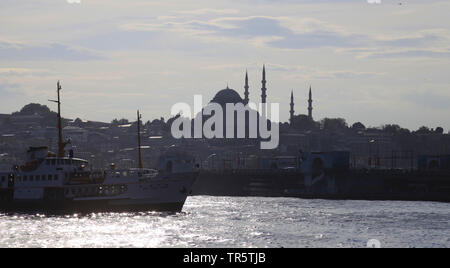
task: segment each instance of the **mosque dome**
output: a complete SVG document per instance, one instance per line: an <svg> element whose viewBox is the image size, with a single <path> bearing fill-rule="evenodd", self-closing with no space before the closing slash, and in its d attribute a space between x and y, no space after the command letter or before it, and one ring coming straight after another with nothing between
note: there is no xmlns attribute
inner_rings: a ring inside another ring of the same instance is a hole
<svg viewBox="0 0 450 268"><path fill-rule="evenodd" d="M243 103L243 100L238 93L234 90L227 87L228 88L219 91L214 97L211 101L212 102L217 103L221 105L225 105L227 103L232 103L234 104L239 103Z"/></svg>

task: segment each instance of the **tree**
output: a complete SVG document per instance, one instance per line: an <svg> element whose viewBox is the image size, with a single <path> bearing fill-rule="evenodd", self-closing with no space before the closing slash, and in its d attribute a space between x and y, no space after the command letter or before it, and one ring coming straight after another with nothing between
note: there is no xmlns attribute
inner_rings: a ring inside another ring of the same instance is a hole
<svg viewBox="0 0 450 268"><path fill-rule="evenodd" d="M166 124L163 126L163 130L167 132L170 132L171 131L172 123L182 115L178 114L177 115L172 117L168 119Z"/></svg>
<svg viewBox="0 0 450 268"><path fill-rule="evenodd" d="M385 132L393 134L395 134L399 133L402 128L399 125L395 124L389 124L382 126L382 130Z"/></svg>
<svg viewBox="0 0 450 268"><path fill-rule="evenodd" d="M427 126L423 126L421 127L414 133L419 134L430 134L431 132L430 128L426 127Z"/></svg>
<svg viewBox="0 0 450 268"><path fill-rule="evenodd" d="M435 129L435 133L439 134L443 134L444 133L444 129L442 127L438 127Z"/></svg>
<svg viewBox="0 0 450 268"><path fill-rule="evenodd" d="M302 115L297 115L293 117L292 122L290 122L292 127L295 129L306 130L311 130L315 128L316 126L316 122L311 119L306 115L304 115L300 114Z"/></svg>
<svg viewBox="0 0 450 268"><path fill-rule="evenodd" d="M76 118L73 123L73 125L78 127L82 127L83 123L83 122L80 118Z"/></svg>
<svg viewBox="0 0 450 268"><path fill-rule="evenodd" d="M31 103L26 105L18 112L13 113L13 115L33 115L37 114L42 116L46 116L53 113L53 114L57 114L54 112L50 111L50 109L45 105L43 105L35 103Z"/></svg>
<svg viewBox="0 0 450 268"><path fill-rule="evenodd" d="M330 131L335 131L346 130L348 127L345 119L341 118L323 118L320 123L322 128L325 130Z"/></svg>
<svg viewBox="0 0 450 268"><path fill-rule="evenodd" d="M406 136L412 133L411 132L409 129L405 128L401 128L398 133L400 136Z"/></svg>
<svg viewBox="0 0 450 268"><path fill-rule="evenodd" d="M129 124L129 120L127 119L123 118L119 120L118 123L120 125L122 125Z"/></svg>
<svg viewBox="0 0 450 268"><path fill-rule="evenodd" d="M128 123L130 122L126 119L123 118L119 120L118 119L114 119L111 121L111 125L114 127L116 127L120 125L130 124Z"/></svg>
<svg viewBox="0 0 450 268"><path fill-rule="evenodd" d="M360 122L357 122L353 124L351 128L358 131L360 130L364 130L366 129L365 125Z"/></svg>

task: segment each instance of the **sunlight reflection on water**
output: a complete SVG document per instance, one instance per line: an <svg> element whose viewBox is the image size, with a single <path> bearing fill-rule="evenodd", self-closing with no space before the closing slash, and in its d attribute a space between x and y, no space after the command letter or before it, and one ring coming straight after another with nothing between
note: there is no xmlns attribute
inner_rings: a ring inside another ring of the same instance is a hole
<svg viewBox="0 0 450 268"><path fill-rule="evenodd" d="M102 213L83 215L52 216L15 214L11 215L0 214L0 247L365 247L369 239L378 239L384 247L450 247L450 204L429 202L336 201L318 200L308 200L285 198L261 198L211 197L201 196L189 197L182 213L159 213L155 212L137 213Z"/></svg>

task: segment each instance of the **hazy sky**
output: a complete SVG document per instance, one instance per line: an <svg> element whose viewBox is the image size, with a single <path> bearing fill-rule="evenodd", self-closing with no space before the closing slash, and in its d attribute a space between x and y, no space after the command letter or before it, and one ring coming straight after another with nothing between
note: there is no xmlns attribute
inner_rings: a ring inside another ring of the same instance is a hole
<svg viewBox="0 0 450 268"><path fill-rule="evenodd" d="M56 81L60 79L63 87L63 116L105 121L123 117L133 119L138 108L142 111L145 120L169 116L171 106L177 102L186 102L193 105L193 94L203 94L205 103L228 84L243 96L245 69L249 70L250 100L260 102L261 74L262 65L266 63L267 73L268 101L281 103L280 120L287 121L289 112L290 91L294 89L296 113L307 113L307 94L310 83L313 89L315 120L327 117L343 117L351 124L359 120L370 127L394 122L414 130L423 124L432 127L443 126L447 133L450 126L450 0L382 1L378 4L365 0L176 0L0 0L0 113L10 113L31 102L36 102L56 108L46 100L55 98Z"/></svg>

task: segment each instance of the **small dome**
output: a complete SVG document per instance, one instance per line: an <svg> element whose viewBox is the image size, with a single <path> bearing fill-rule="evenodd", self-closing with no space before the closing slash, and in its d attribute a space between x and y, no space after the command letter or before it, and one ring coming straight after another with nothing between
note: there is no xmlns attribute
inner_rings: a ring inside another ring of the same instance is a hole
<svg viewBox="0 0 450 268"><path fill-rule="evenodd" d="M211 102L217 103L221 105L225 105L227 103L232 103L234 104L239 103L243 103L243 99L240 96L235 90L229 88L225 88L227 89L220 90L215 96Z"/></svg>

